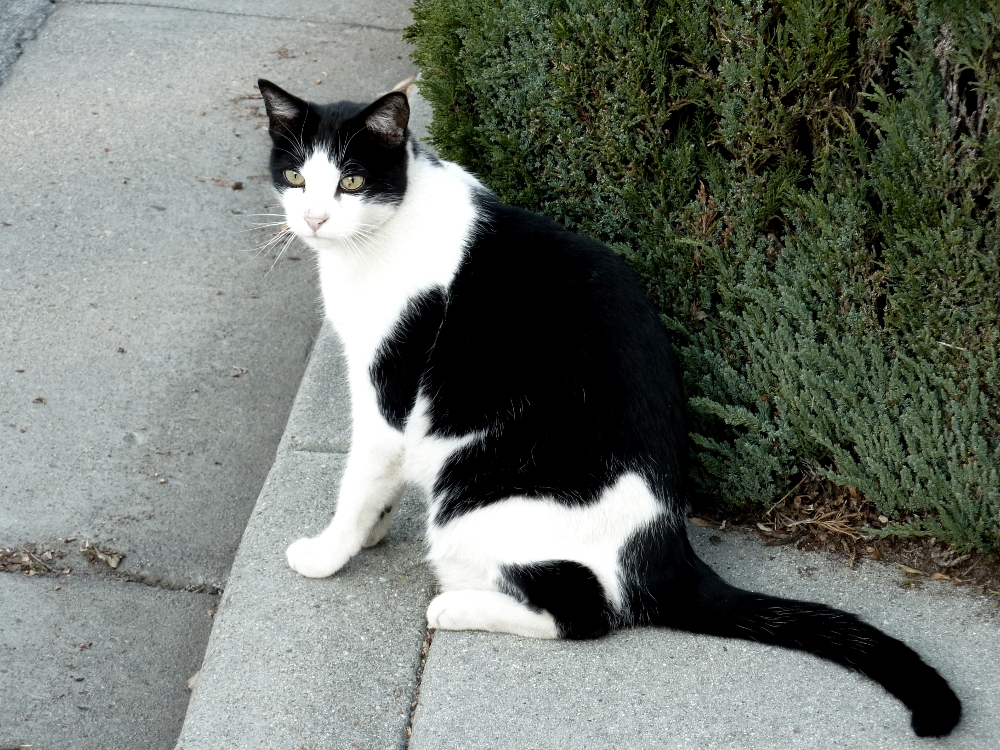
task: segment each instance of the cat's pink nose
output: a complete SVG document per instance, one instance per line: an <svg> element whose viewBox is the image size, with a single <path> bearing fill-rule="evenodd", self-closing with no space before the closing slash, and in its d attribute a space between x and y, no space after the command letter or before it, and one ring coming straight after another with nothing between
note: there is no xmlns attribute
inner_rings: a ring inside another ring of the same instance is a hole
<svg viewBox="0 0 1000 750"><path fill-rule="evenodd" d="M329 217L325 215L316 217L307 216L305 216L305 221L314 233L317 232L321 225L325 223Z"/></svg>

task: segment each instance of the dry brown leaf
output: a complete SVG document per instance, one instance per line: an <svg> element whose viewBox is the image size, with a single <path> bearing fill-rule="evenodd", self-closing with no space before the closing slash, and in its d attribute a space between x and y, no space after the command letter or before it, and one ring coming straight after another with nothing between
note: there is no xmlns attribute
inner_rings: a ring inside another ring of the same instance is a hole
<svg viewBox="0 0 1000 750"><path fill-rule="evenodd" d="M915 575L919 575L923 576L927 574L917 569L904 565L900 563L895 564L904 572L908 574Z"/></svg>
<svg viewBox="0 0 1000 750"><path fill-rule="evenodd" d="M79 547L79 550L87 559L90 564L99 559L113 569L117 569L125 555L117 550L103 549L92 543L88 543Z"/></svg>
<svg viewBox="0 0 1000 750"><path fill-rule="evenodd" d="M930 577L934 580L951 580L951 577L943 573L937 572Z"/></svg>
<svg viewBox="0 0 1000 750"><path fill-rule="evenodd" d="M705 528L712 527L712 523L706 520L699 517L691 517L687 520L693 525L698 527Z"/></svg>

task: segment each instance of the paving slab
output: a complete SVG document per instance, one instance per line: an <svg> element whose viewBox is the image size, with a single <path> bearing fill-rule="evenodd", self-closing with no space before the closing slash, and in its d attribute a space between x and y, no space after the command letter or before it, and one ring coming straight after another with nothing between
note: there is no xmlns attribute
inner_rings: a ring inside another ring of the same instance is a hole
<svg viewBox="0 0 1000 750"><path fill-rule="evenodd" d="M594 642L544 642L497 634L436 632L425 667L409 750L653 748L724 750L811 748L917 749L934 747L973 750L1000 747L1000 678L994 656L1000 652L1000 618L988 601L955 589L951 583L928 582L916 590L899 588L899 572L875 562L845 569L842 558L762 545L756 538L691 528L692 541L700 555L733 584L769 593L823 602L852 611L913 646L949 680L965 704L963 721L952 736L943 740L920 739L911 734L908 711L873 682L817 658L763 645L657 629L631 629ZM723 540L719 545L708 543L711 535Z"/></svg>
<svg viewBox="0 0 1000 750"><path fill-rule="evenodd" d="M16 65L0 102L0 218L0 413L0 461L7 468L0 483L0 544L11 546L73 535L95 539L127 553L123 571L148 581L175 586L222 585L246 521L266 476L321 317L312 263L301 248L255 256L253 249L272 235L246 231L277 209L265 174L269 145L254 80L262 74L312 98L371 97L413 71L399 32L141 5L62 3ZM312 2L313 9L347 8L352 4Z"/></svg>
<svg viewBox="0 0 1000 750"><path fill-rule="evenodd" d="M36 750L93 750L97 748L169 748L177 735L189 695L185 686L200 664L204 645L212 625L211 611L217 607L218 596L164 590L133 583L114 583L70 577L29 577L0 574L0 609L3 613L0 629L0 748L32 747Z"/></svg>

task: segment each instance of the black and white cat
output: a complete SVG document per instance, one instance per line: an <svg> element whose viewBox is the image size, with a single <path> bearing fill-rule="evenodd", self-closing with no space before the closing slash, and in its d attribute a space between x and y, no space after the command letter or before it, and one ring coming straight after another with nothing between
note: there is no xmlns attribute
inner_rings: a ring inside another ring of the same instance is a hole
<svg viewBox="0 0 1000 750"><path fill-rule="evenodd" d="M428 606L428 624L437 629L497 631L538 638L594 638L620 627L651 625L751 640L802 650L857 670L880 683L911 710L913 730L920 736L947 735L958 722L962 706L944 679L907 646L846 613L828 607L741 591L729 585L696 557L685 534L683 489L687 448L677 364L657 314L624 263L605 246L538 215L502 204L469 173L424 151L408 133L408 98L393 91L369 105L308 103L261 79L272 142L271 171L291 231L317 252L325 312L345 344L353 421L352 445L333 521L318 537L296 540L286 552L290 566L304 576L329 577L363 548L382 540L407 486L420 485L428 497L428 557L443 590Z"/></svg>

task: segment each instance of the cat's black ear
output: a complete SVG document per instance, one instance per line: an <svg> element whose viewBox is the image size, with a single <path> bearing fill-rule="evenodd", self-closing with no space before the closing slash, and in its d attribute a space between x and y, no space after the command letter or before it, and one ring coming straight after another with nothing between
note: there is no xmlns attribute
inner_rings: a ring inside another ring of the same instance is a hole
<svg viewBox="0 0 1000 750"><path fill-rule="evenodd" d="M397 147L405 142L410 111L406 95L399 92L390 92L369 106L361 115L367 130L379 140L389 147Z"/></svg>
<svg viewBox="0 0 1000 750"><path fill-rule="evenodd" d="M274 84L264 79L258 79L258 87L262 95L269 120L269 132L273 140L283 137L297 138L301 132L303 122L307 112L308 106L306 102L290 94Z"/></svg>

